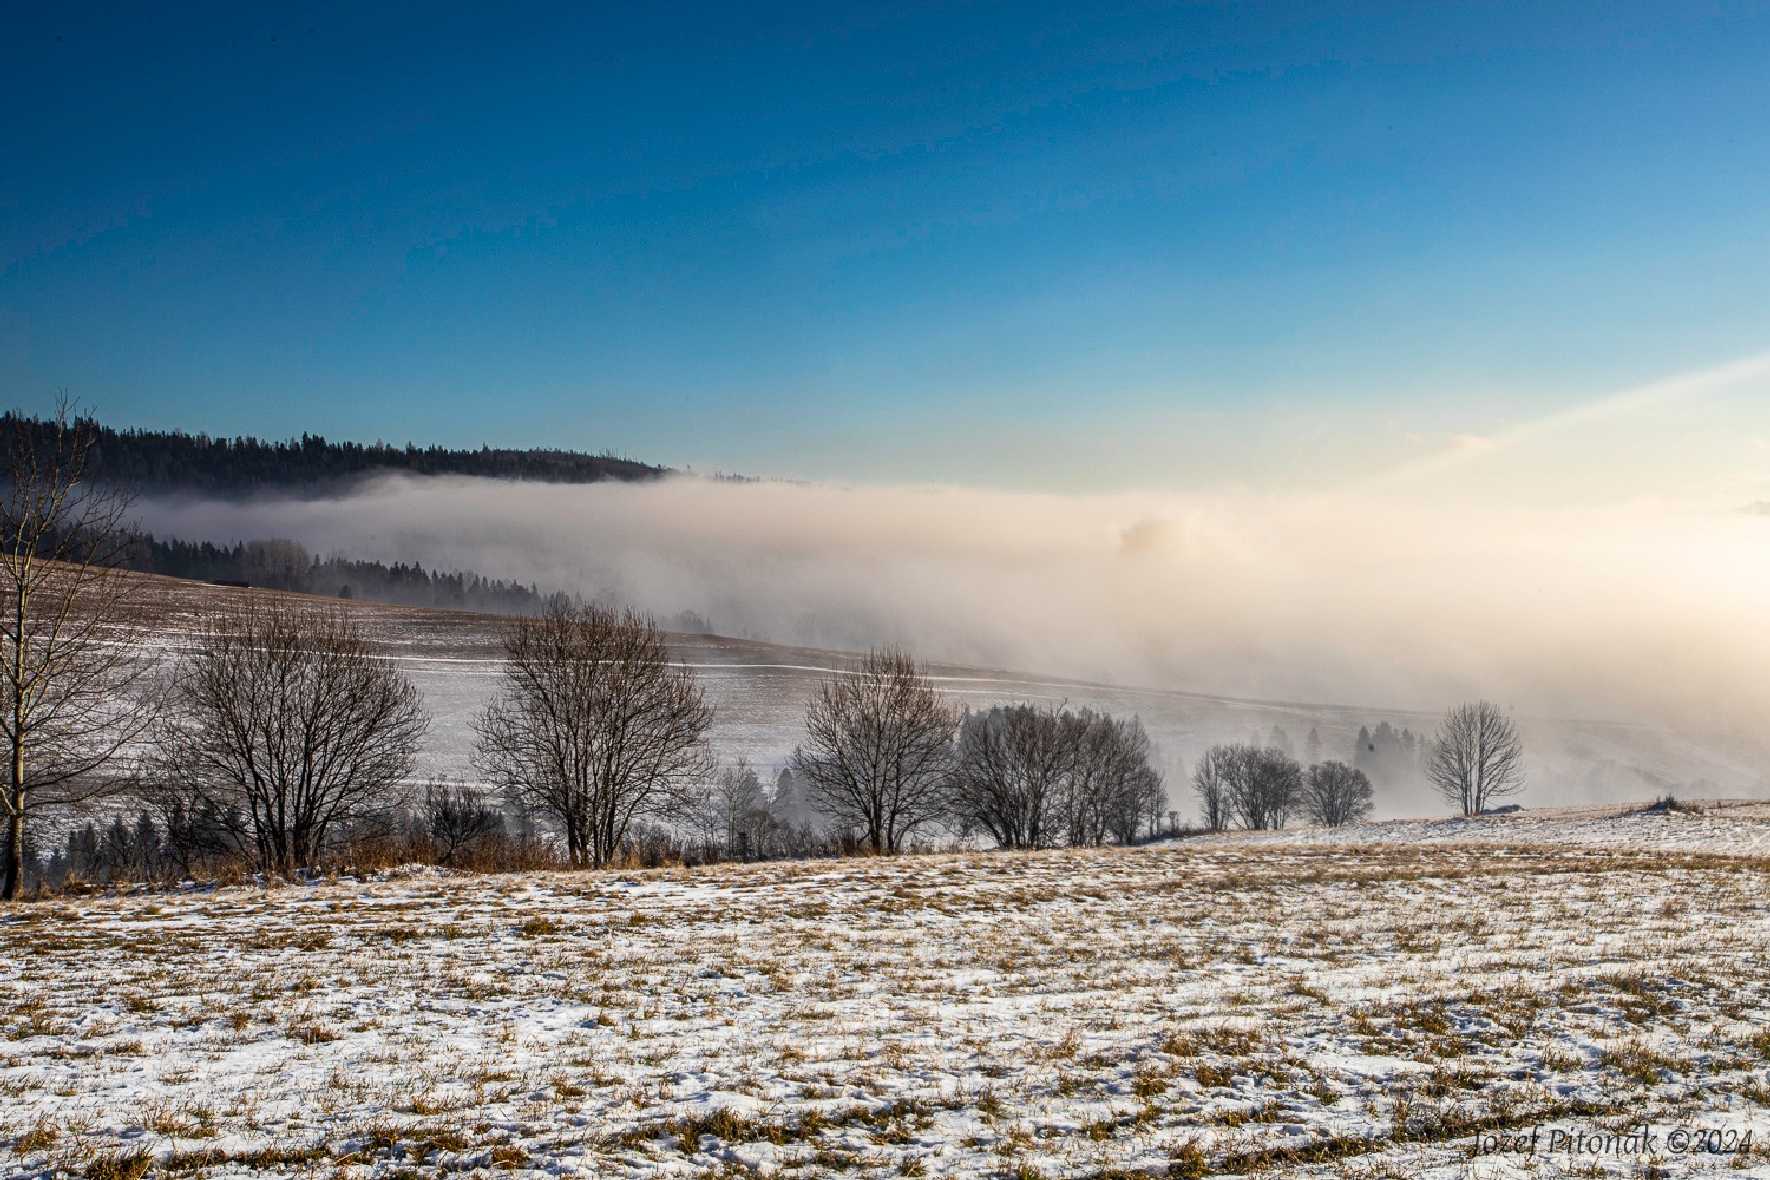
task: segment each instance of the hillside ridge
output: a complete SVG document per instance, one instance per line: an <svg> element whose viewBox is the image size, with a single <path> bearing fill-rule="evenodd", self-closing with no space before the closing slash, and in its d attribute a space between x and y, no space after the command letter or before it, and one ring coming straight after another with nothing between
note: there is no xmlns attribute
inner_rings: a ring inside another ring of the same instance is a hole
<svg viewBox="0 0 1770 1180"><path fill-rule="evenodd" d="M558 483L638 482L662 478L673 470L609 452L595 453L559 448L457 448L332 440L315 433L278 441L247 435L229 437L175 430L110 427L91 417L81 417L79 427L92 431L95 439L89 474L95 479L143 491L246 492L277 490L326 493L381 474L452 475ZM47 434L56 428L53 421L9 411L0 417L0 430L21 427Z"/></svg>

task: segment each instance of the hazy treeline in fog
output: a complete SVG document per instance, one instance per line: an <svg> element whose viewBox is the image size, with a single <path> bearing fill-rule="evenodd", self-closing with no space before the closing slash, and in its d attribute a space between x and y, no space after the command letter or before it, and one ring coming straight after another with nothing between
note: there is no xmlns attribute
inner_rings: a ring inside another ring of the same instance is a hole
<svg viewBox="0 0 1770 1180"><path fill-rule="evenodd" d="M1328 760L1338 760L1363 773L1376 785L1401 787L1423 781L1430 753L1430 738L1405 726L1398 729L1385 719L1374 725L1362 724L1346 748L1336 748L1314 724L1299 738L1278 723L1265 730L1254 729L1245 744L1259 748L1273 748L1288 756L1298 757L1305 767Z"/></svg>
<svg viewBox="0 0 1770 1180"><path fill-rule="evenodd" d="M544 608L548 598L536 586L482 576L478 572L429 570L419 563L358 560L336 555L321 557L288 540L253 540L230 545L157 538L149 533L131 537L120 561L126 568L139 572L213 582L236 582L263 588L402 605L461 609L506 614L533 614Z"/></svg>
<svg viewBox="0 0 1770 1180"><path fill-rule="evenodd" d="M113 560L123 569L172 577L396 605L454 609L506 615L532 615L543 611L550 603L572 601L576 597L560 590L545 592L535 585L484 576L477 571L426 569L421 563L364 561L336 554L321 556L290 540L255 540L223 544L162 539L150 533L130 533ZM712 630L707 620L691 611L680 611L665 621L671 630L687 633L705 633Z"/></svg>

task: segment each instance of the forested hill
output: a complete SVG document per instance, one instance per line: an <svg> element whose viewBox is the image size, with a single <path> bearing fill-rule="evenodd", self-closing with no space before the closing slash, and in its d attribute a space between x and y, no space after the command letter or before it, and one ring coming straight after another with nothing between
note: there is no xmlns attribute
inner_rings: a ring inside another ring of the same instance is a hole
<svg viewBox="0 0 1770 1180"><path fill-rule="evenodd" d="M463 449L336 442L314 434L281 442L250 437L220 438L178 431L116 430L94 422L81 423L97 435L91 476L144 491L178 490L229 492L316 489L352 482L378 473L395 472L424 475L463 475L564 483L649 480L665 475L669 469L611 455L551 449ZM6 414L0 417L0 430L8 433L21 423L46 432L54 429L53 423Z"/></svg>

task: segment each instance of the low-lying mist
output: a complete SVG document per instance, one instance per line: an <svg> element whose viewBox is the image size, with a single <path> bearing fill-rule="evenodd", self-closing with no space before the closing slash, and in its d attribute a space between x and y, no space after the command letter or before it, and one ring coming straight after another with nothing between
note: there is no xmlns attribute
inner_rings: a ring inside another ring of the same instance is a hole
<svg viewBox="0 0 1770 1180"><path fill-rule="evenodd" d="M663 617L694 610L722 633L840 649L899 641L927 659L1250 697L1428 710L1481 694L1530 715L1641 721L1701 732L1755 733L1770 710L1769 520L1742 512L1686 511L1647 503L1571 509L1487 508L1389 493L1310 495L1033 494L954 488L829 486L674 478L656 483L573 486L460 479L388 477L335 499L222 502L156 498L140 504L141 523L152 532L194 540L296 539L313 551L463 569L629 602Z"/></svg>

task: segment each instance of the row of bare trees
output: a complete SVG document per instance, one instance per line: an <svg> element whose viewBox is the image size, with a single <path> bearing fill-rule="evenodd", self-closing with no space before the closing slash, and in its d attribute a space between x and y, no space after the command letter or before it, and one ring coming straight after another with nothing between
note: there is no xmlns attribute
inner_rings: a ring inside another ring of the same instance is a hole
<svg viewBox="0 0 1770 1180"><path fill-rule="evenodd" d="M1279 829L1299 811L1322 826L1340 826L1368 816L1374 804L1372 784L1364 773L1335 760L1304 767L1278 747L1245 744L1213 745L1199 760L1192 780L1205 828L1218 833L1236 825L1251 830Z"/></svg>
<svg viewBox="0 0 1770 1180"><path fill-rule="evenodd" d="M339 837L384 836L412 806L408 786L427 722L417 691L392 663L377 655L349 617L332 607L305 607L271 599L214 616L171 678L165 720L157 726L143 792L166 807L226 817L231 844L266 871L287 874L318 863ZM623 850L636 823L677 815L714 767L705 737L713 714L690 670L669 661L662 634L650 619L598 606L556 605L541 617L516 619L505 630L498 692L477 719L473 764L485 783L480 790L432 788L424 804L434 844L453 851L495 825L492 800L556 833L571 866L605 866Z"/></svg>
<svg viewBox="0 0 1770 1180"><path fill-rule="evenodd" d="M138 789L167 817L206 815L226 846L270 873L288 874L317 863L341 836L384 835L411 806L406 788L427 722L416 690L338 609L249 599L246 605L211 616L166 683ZM512 620L505 629L498 691L477 719L473 763L486 793L433 793L426 801L437 846L463 841L475 823L490 825L483 800L494 799L556 833L570 866L604 866L623 853L638 826L661 823L700 829L706 846L760 851L766 839L761 783L746 763L717 767L707 740L713 712L690 669L672 661L655 622L629 611L558 604L540 617ZM892 854L933 829L986 832L1007 848L1128 841L1163 803L1142 725L1094 712L1001 707L976 715L955 712L907 653L884 649L820 684L808 708L806 736L791 765L816 810L860 848ZM1042 773L1027 830L1018 830L1001 803L1030 784Z"/></svg>
<svg viewBox="0 0 1770 1180"><path fill-rule="evenodd" d="M807 784L816 806L838 824L855 830L870 850L895 853L919 833L940 829L967 835L981 832L1006 849L1102 843L1109 835L1129 844L1148 821L1152 828L1166 806L1161 777L1151 764L1151 744L1140 722L1096 712L1015 705L962 713L944 700L927 675L906 652L886 648L870 652L856 669L823 682L808 708L805 740L793 757L793 769Z"/></svg>
<svg viewBox="0 0 1770 1180"><path fill-rule="evenodd" d="M1374 789L1365 772L1335 760L1304 767L1279 747L1248 744L1213 745L1197 763L1192 782L1205 828L1219 832L1235 826L1253 830L1277 829L1300 812L1316 825L1337 827L1367 818L1374 805ZM1454 707L1446 714L1429 748L1426 776L1436 791L1466 816L1478 815L1523 788L1523 746L1515 724L1495 703L1480 701Z"/></svg>
<svg viewBox="0 0 1770 1180"><path fill-rule="evenodd" d="M1059 845L1099 845L1109 834L1124 844L1134 841L1147 824L1156 826L1167 804L1161 777L1150 764L1151 744L1138 718L1120 719L1088 709L1073 711L1025 705L1000 706L963 718L952 779L951 806L961 829L982 831L1004 848L1041 848Z"/></svg>
<svg viewBox="0 0 1770 1180"><path fill-rule="evenodd" d="M440 860L503 829L506 811L557 833L570 865L604 865L623 847L636 822L676 815L713 768L705 738L712 712L688 669L668 662L661 634L651 620L598 607L558 607L541 618L515 620L506 632L500 692L476 721L475 763L488 787L431 785L420 799L412 776L428 721L417 689L338 606L254 596L202 618L186 649L163 659L141 656L143 635L120 632L87 645L106 659L108 710L90 709L90 730L69 730L67 712L28 707L15 750L8 837L9 895L16 897L30 834L24 817L64 805L132 799L144 805L168 849L248 862L264 872L286 875L317 865L342 845L409 835L420 816ZM67 749L82 755L72 775L48 757ZM80 685L62 686L65 669L52 667L43 676L65 696ZM113 652L135 653L128 664L109 658Z"/></svg>

